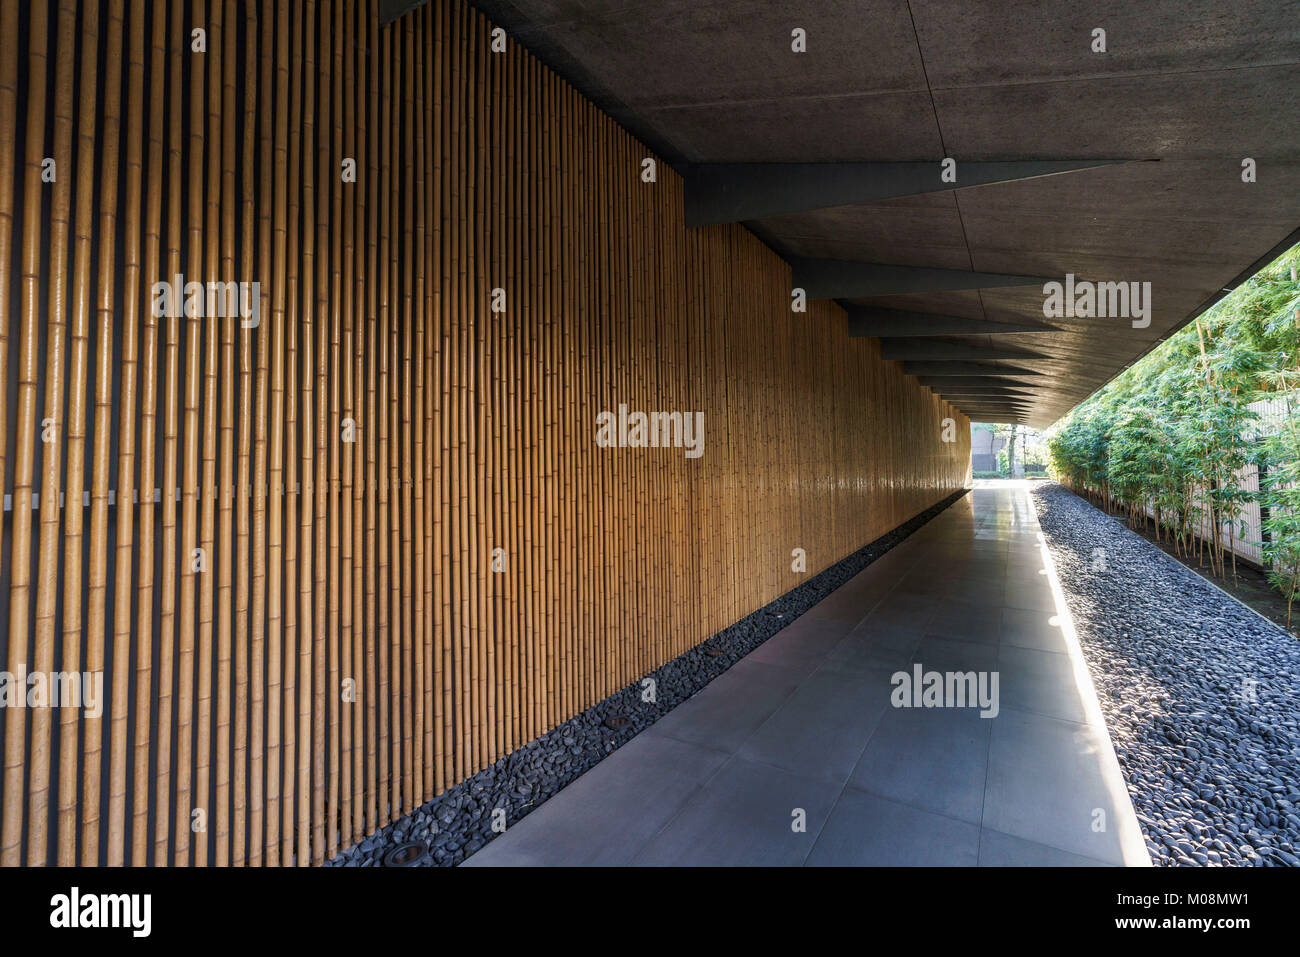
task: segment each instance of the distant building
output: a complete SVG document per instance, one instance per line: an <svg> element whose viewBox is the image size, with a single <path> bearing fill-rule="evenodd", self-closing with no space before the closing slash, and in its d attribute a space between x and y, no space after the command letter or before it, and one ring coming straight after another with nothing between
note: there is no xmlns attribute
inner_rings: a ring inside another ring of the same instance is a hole
<svg viewBox="0 0 1300 957"><path fill-rule="evenodd" d="M973 427L972 431L971 448L972 471L996 471L998 467L998 453L1007 446L1008 441L1006 437L996 435L984 428Z"/></svg>

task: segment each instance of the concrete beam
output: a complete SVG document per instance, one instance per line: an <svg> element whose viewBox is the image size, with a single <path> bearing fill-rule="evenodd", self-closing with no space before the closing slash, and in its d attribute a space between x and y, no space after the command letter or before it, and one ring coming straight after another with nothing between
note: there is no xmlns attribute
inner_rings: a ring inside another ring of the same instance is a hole
<svg viewBox="0 0 1300 957"><path fill-rule="evenodd" d="M954 182L944 182L944 167L940 161L908 162L703 164L680 167L684 182L685 219L687 227L750 221L774 216L867 203L885 199L1048 176L1121 163L1128 160L1042 160L956 163L950 177Z"/></svg>
<svg viewBox="0 0 1300 957"><path fill-rule="evenodd" d="M985 394L1031 394L1037 391L1030 384L1020 383L1007 383L984 379L982 384L949 386L941 384L931 387L934 391L949 394L978 395Z"/></svg>
<svg viewBox="0 0 1300 957"><path fill-rule="evenodd" d="M931 387L937 394L946 395L977 396L990 395L995 396L1021 396L1025 397L1036 396L1037 392L1019 383L1010 383L1005 385L997 382L993 382L985 386L957 386L951 387L937 386Z"/></svg>
<svg viewBox="0 0 1300 957"><path fill-rule="evenodd" d="M1019 404L1028 403L1037 401L1037 397L1014 395L1005 396L991 395L970 395L966 394L956 395L941 394L939 397L952 404L971 404L980 403L999 404L1005 402L1013 402Z"/></svg>
<svg viewBox="0 0 1300 957"><path fill-rule="evenodd" d="M1053 333L1062 331L1051 325L1020 322L998 322L937 314L860 306L849 303L841 304L848 314L849 336L857 338L868 337L883 338L964 335L980 335L1040 333Z"/></svg>
<svg viewBox="0 0 1300 957"><path fill-rule="evenodd" d="M970 386L985 387L992 387L1026 388L1035 387L1036 383L1009 381L996 381L982 375L960 375L925 373L917 376L918 383L937 391L946 390L953 390ZM1010 373L1015 376L1022 373Z"/></svg>
<svg viewBox="0 0 1300 957"><path fill-rule="evenodd" d="M976 362L958 361L904 361L904 372L909 375L922 376L956 376L979 377L1021 376L1042 376L1040 372L1019 367L988 365Z"/></svg>
<svg viewBox="0 0 1300 957"><path fill-rule="evenodd" d="M1033 351L998 345L986 347L967 343L957 343L925 338L893 338L882 341L882 357L887 360L957 360L1042 359L1050 357Z"/></svg>
<svg viewBox="0 0 1300 957"><path fill-rule="evenodd" d="M1041 286L1047 282L1056 281L1051 277L1038 277L925 267L917 267L828 259L809 259L798 257L791 259L793 287L804 289L808 299L860 298L891 295L1023 286Z"/></svg>

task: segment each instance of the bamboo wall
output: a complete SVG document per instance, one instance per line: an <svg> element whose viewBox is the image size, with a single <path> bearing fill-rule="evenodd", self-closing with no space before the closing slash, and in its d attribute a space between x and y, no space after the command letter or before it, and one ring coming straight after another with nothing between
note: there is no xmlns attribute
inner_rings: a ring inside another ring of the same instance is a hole
<svg viewBox="0 0 1300 957"><path fill-rule="evenodd" d="M843 314L826 302L792 314L789 267L740 227L683 228L681 179L660 163L656 183L640 179L645 149L512 42L492 53L489 23L461 2L434 2L380 30L372 2L0 1L0 462L7 502L0 553L0 667L18 671L104 671L107 701L99 718L80 708L1 708L0 863L263 864L317 863L807 579L791 571L791 549L806 549L810 575L903 522L965 483L969 452L967 420L880 358L878 342L847 339ZM628 408L705 412L704 452L596 447L596 414ZM260 283L260 320L153 315L152 283L173 277ZM938 441L943 417L956 419L957 443ZM356 158L356 182L343 181L343 159Z"/></svg>

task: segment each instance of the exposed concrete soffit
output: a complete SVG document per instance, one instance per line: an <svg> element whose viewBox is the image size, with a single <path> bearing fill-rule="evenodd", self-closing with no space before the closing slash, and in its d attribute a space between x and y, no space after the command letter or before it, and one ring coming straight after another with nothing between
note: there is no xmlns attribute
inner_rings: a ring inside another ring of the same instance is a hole
<svg viewBox="0 0 1300 957"><path fill-rule="evenodd" d="M965 397L990 395L995 396L1028 396L1036 394L1035 384L1021 383L1005 383L983 379L979 385L968 385L946 386L941 383L932 387L933 391L941 394L967 396Z"/></svg>
<svg viewBox="0 0 1300 957"><path fill-rule="evenodd" d="M1027 276L925 267L915 267L843 260L791 257L793 287L803 288L808 299L860 298L882 296L1023 286L1040 286L1054 279L1050 277Z"/></svg>
<svg viewBox="0 0 1300 957"><path fill-rule="evenodd" d="M1005 366L987 365L976 362L956 361L904 361L903 366L905 374L920 376L981 376L985 377L1014 376L1024 377L1033 376L1041 376L1042 372L1013 366Z"/></svg>
<svg viewBox="0 0 1300 957"><path fill-rule="evenodd" d="M1033 382L995 381L985 376L977 375L960 375L936 373L924 373L918 376L918 383L934 390L949 390L954 391L971 386L982 387L1003 387L1024 389L1035 388L1038 384ZM1007 373L1015 377L1022 373ZM1038 375L1031 372L1029 376Z"/></svg>
<svg viewBox="0 0 1300 957"><path fill-rule="evenodd" d="M956 400L953 404L959 404L989 408L1007 408L1018 407L1032 404L1033 400L1022 398L972 397Z"/></svg>
<svg viewBox="0 0 1300 957"><path fill-rule="evenodd" d="M869 337L880 338L962 335L1033 334L1060 332L1056 326L1018 322L1003 322L921 312L860 306L852 303L840 303L847 313L850 337L861 338Z"/></svg>
<svg viewBox="0 0 1300 957"><path fill-rule="evenodd" d="M1012 401L1017 402L1032 401L1036 398L1033 394L1023 393L984 393L939 391L934 394L953 402L993 402Z"/></svg>
<svg viewBox="0 0 1300 957"><path fill-rule="evenodd" d="M682 165L680 171L684 180L685 218L687 227L739 222L928 193L1050 176L1127 162L1121 159L1065 160L1031 160L988 162L959 162L949 160L918 162L776 163Z"/></svg>
<svg viewBox="0 0 1300 957"><path fill-rule="evenodd" d="M983 346L966 343L959 343L927 338L893 338L882 341L882 358L889 360L959 360L1042 359L1048 357L1040 353L1004 345Z"/></svg>
<svg viewBox="0 0 1300 957"><path fill-rule="evenodd" d="M1298 227L1241 271L1226 285L1205 300L1185 318L1159 335L1139 354L1116 371L1113 376L1090 393L1077 401L1073 407L1081 405L1106 386L1111 381L1145 357L1174 334L1215 306L1237 288L1292 247L1300 243L1300 227Z"/></svg>

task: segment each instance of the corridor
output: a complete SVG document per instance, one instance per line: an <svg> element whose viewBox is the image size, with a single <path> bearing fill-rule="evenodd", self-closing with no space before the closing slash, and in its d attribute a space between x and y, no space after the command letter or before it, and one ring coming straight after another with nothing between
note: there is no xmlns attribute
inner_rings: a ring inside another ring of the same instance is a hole
<svg viewBox="0 0 1300 957"><path fill-rule="evenodd" d="M471 857L466 865L1150 865L1092 685L1049 567L1025 482L984 482L705 688ZM924 671L997 677L997 707L923 707L891 707L892 675Z"/></svg>

